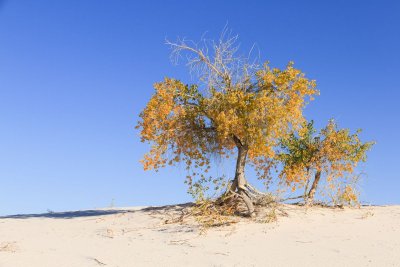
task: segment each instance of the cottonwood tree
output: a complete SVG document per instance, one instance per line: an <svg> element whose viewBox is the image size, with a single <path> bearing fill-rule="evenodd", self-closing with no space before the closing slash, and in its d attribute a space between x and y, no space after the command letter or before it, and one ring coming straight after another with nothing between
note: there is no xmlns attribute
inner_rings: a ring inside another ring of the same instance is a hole
<svg viewBox="0 0 400 267"><path fill-rule="evenodd" d="M375 142L361 142L359 136L361 130L357 130L354 134L350 133L349 129L339 129L336 123L331 119L328 124L317 134L312 121L305 124L299 132L290 134L288 138L282 140L281 146L282 150L278 157L283 164L283 169L279 176L288 185L292 186L293 190L304 187L304 195L299 197L304 199L308 203L313 203L316 191L322 176L330 183L332 189L337 191L337 195L347 202L357 201L357 197L352 186L349 182L353 176L357 165L361 162L365 162L367 158L366 154ZM308 187L312 181L311 188Z"/></svg>
<svg viewBox="0 0 400 267"><path fill-rule="evenodd" d="M140 115L138 125L142 142L151 143L151 148L142 161L145 169L156 169L183 162L188 170L187 182L190 187L202 188L202 182L219 179L206 176L212 165L211 155L229 156L236 151L236 166L235 173L228 192L244 202L251 216L254 211L254 202L262 193L249 184L245 175L245 167L248 162L257 170L260 177L264 176L267 168L266 162L275 156L274 148L278 145L279 140L288 135L292 130L300 127L304 122L302 111L305 106L317 93L315 81L309 79L290 62L284 69L271 68L268 62L260 65L255 61L250 62L249 57L238 56L237 36L223 36L217 42L205 41L198 44L184 40L166 43L172 48L172 53L175 58L186 58L190 71L198 80L191 85L174 78L167 78L154 84L155 92Z"/></svg>

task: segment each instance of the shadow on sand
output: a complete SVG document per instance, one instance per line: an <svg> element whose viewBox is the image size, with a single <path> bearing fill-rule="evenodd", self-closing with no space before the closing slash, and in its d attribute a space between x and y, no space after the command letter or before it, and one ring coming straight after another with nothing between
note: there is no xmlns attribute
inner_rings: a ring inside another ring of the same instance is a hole
<svg viewBox="0 0 400 267"><path fill-rule="evenodd" d="M56 212L52 212L36 214L21 214L1 216L0 215L0 219L18 219L41 218L66 219L70 219L84 217L90 217L112 215L116 214L129 213L139 212L150 213L163 213L167 211L178 211L193 205L192 203L186 203L184 204L149 207L138 209L109 209L87 210L78 211Z"/></svg>

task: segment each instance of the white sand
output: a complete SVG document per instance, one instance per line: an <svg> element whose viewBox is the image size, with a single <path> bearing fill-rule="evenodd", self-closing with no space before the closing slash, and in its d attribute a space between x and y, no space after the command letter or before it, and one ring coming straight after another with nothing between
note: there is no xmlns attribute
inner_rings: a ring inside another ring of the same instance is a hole
<svg viewBox="0 0 400 267"><path fill-rule="evenodd" d="M301 207L286 205L285 209L290 216L279 218L278 222L266 224L244 221L234 225L210 230L206 235L199 235L198 228L192 225L164 224L162 219L169 213L165 209L148 211L134 209L130 212L95 216L87 216L89 212L58 214L49 214L43 217L27 216L20 218L0 218L0 267L39 267L52 266L56 267L95 266L224 266L400 266L400 206L366 207L359 209L332 209L316 207L306 211Z"/></svg>

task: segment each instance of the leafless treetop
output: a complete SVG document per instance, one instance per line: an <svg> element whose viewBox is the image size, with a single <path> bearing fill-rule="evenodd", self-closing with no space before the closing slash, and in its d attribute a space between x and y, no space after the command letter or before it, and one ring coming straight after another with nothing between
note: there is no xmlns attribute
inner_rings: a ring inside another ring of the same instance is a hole
<svg viewBox="0 0 400 267"><path fill-rule="evenodd" d="M166 44L170 46L172 50L171 57L174 63L178 63L182 58L186 60L186 64L189 68L191 73L197 76L209 89L222 90L226 90L231 88L235 88L245 90L249 90L252 85L252 79L255 73L259 69L258 58L250 59L254 46L246 57L238 53L240 45L238 42L238 35L233 35L232 32L225 28L217 41L207 39L203 36L199 42L195 42L184 38L178 38L176 42L166 40Z"/></svg>

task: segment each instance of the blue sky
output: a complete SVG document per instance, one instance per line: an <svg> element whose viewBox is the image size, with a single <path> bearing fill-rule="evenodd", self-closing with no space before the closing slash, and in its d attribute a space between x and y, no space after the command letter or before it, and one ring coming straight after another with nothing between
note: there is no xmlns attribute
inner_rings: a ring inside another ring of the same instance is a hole
<svg viewBox="0 0 400 267"><path fill-rule="evenodd" d="M153 92L152 84L168 76L179 78L187 82L191 81L185 66L173 66L169 59L169 49L164 43L165 38L174 39L179 36L197 40L206 32L208 37L216 38L226 23L240 37L244 53L255 43L260 51L262 60L269 60L273 66L283 67L290 59L311 78L316 79L321 94L305 111L307 118L314 119L319 127L334 117L342 127L363 128L362 139L378 141L364 169L369 175L363 179L363 200L375 204L400 204L399 154L400 74L400 5L397 1L142 1L71 0L67 1L21 0L0 1L0 214L22 213L94 208L113 205L124 206L169 204L190 201L183 180L186 173L180 168L169 168L156 173L143 171L138 161L148 147L139 141L138 132L134 129L138 116Z"/></svg>

